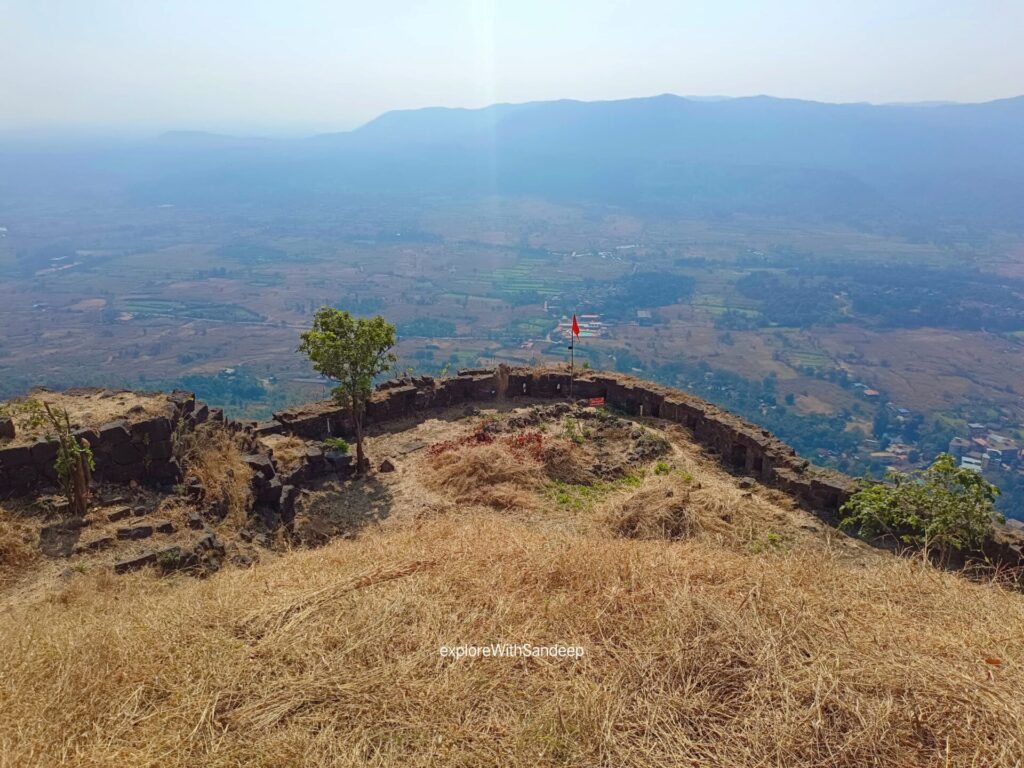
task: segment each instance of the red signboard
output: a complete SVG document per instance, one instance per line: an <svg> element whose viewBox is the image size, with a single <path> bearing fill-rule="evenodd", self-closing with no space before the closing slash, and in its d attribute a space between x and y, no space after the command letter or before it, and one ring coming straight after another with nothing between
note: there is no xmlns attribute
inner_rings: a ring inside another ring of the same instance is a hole
<svg viewBox="0 0 1024 768"><path fill-rule="evenodd" d="M595 398L590 398L588 402L590 406L603 406L605 403L605 397L593 397Z"/></svg>

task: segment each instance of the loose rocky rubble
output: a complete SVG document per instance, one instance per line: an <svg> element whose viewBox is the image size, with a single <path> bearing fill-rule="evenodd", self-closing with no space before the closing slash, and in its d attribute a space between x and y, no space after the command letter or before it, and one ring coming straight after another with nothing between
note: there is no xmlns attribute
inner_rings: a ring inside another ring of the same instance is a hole
<svg viewBox="0 0 1024 768"><path fill-rule="evenodd" d="M483 423L480 429L484 434L519 433L521 438L530 436L530 431L539 429L589 447L588 453L590 462L586 469L587 474L598 480L617 480L633 469L663 456L670 451L670 444L665 438L631 420L604 409L592 407L579 403L564 402L541 406L534 406L522 413L516 413L503 420Z"/></svg>

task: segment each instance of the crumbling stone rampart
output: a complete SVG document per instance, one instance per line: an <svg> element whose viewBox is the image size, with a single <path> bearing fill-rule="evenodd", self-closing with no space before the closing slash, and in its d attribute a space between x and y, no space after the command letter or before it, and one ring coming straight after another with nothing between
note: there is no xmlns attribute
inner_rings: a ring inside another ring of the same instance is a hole
<svg viewBox="0 0 1024 768"><path fill-rule="evenodd" d="M840 473L812 466L771 433L709 403L684 392L621 374L584 370L572 382L572 400L603 398L606 405L634 416L660 418L680 425L726 468L784 492L830 523L836 523L838 510L858 488L861 482ZM462 370L456 377L437 379L428 376L384 382L375 392L367 409L367 425L382 427L401 420L422 418L433 411L454 406L500 400L570 399L570 375L563 369L501 366L497 369ZM182 481L181 469L171 453L174 430L189 429L208 420L223 420L223 414L196 401L193 395L177 392L168 396L168 414L135 422L117 421L78 433L93 445L97 478L117 482L136 481L160 487L172 486ZM254 468L254 491L258 510L287 523L294 513L294 497L304 481L328 473L346 477L352 474L351 460L345 456L327 456L319 449L310 449L296 470L280 473L270 450L258 450L248 459ZM249 433L253 438L273 434L294 435L310 441L333 436L353 437L347 413L332 401L320 401L278 412L269 422L243 424L228 422L230 427ZM57 443L41 440L32 445L0 449L0 498L29 493L44 486L57 484L53 464ZM1016 566L1024 565L1023 538L1002 529L986 545L984 554L993 561Z"/></svg>
<svg viewBox="0 0 1024 768"><path fill-rule="evenodd" d="M707 402L677 390L621 374L585 370L573 380L573 399L604 398L607 405L632 415L656 417L677 423L688 429L696 441L718 457L722 464L737 472L757 478L766 485L783 490L823 516L832 517L857 488L857 481L840 473L813 467L796 455L795 451L770 433ZM431 410L461 404L505 399L568 399L570 382L569 371L538 368L504 368L467 370L452 378L436 380L430 377L389 382L377 390L368 408L367 423L376 425L422 415ZM279 412L272 421L256 426L256 432L295 434L308 439L351 435L345 411L329 400Z"/></svg>
<svg viewBox="0 0 1024 768"><path fill-rule="evenodd" d="M175 392L167 396L167 404L163 414L133 420L128 413L124 418L93 427L79 429L73 434L87 440L92 450L96 467L93 475L96 480L123 483L134 481L156 487L172 486L182 481L181 467L173 456L173 434L182 426L187 429L207 420L224 420L222 410L208 408L189 393ZM58 445L55 440L40 439L31 444L0 448L0 499L31 493L44 487L59 485L54 464Z"/></svg>

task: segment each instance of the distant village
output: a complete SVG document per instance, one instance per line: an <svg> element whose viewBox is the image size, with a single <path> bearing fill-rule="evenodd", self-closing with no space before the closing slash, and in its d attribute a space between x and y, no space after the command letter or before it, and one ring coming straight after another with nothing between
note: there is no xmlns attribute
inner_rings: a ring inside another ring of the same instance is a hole
<svg viewBox="0 0 1024 768"><path fill-rule="evenodd" d="M1013 470L1021 468L1021 445L1016 441L991 431L987 425L979 423L969 423L967 437L959 436L952 438L949 444L949 452L959 459L961 467L983 472L993 468Z"/></svg>
<svg viewBox="0 0 1024 768"><path fill-rule="evenodd" d="M1024 469L1021 442L995 432L998 427L982 423L969 423L967 435L953 437L948 444L948 452L957 459L961 467L982 473L1000 469L1007 471ZM912 465L918 462L915 446L902 441L894 428L893 433L884 435L883 440L868 437L863 441L867 454L874 459L890 460L894 469L903 469L905 465ZM888 401L884 406L892 417L893 425L901 425L913 417L912 411ZM860 390L864 399L878 401L883 393L857 381L852 387Z"/></svg>

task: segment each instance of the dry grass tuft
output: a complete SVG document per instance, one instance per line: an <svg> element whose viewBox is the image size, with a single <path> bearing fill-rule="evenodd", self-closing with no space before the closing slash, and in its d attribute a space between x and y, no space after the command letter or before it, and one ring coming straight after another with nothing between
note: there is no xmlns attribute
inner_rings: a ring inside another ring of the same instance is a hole
<svg viewBox="0 0 1024 768"><path fill-rule="evenodd" d="M763 504L742 496L729 484L708 477L703 483L696 483L683 473L673 471L668 474L647 476L639 487L634 489L627 486L607 499L597 515L618 536L637 539L676 539L699 537L729 547L745 546L762 533L766 521L758 518Z"/></svg>
<svg viewBox="0 0 1024 768"><path fill-rule="evenodd" d="M261 438L262 442L272 449L274 458L280 468L287 470L294 468L301 460L304 455L307 447L305 441L293 435L272 435Z"/></svg>
<svg viewBox="0 0 1024 768"><path fill-rule="evenodd" d="M36 531L27 525L9 517L7 513L0 509L0 590L18 578L34 564L38 558L38 551L35 545Z"/></svg>
<svg viewBox="0 0 1024 768"><path fill-rule="evenodd" d="M537 505L537 493L543 484L542 466L529 455L515 451L503 441L477 445L466 445L433 455L426 479L428 485L435 490L443 492L462 504L479 505L499 510L532 509Z"/></svg>
<svg viewBox="0 0 1024 768"><path fill-rule="evenodd" d="M822 552L766 557L732 552L696 538L670 543L541 531L506 516L490 514L436 518L288 555L255 569L224 571L205 581L136 575L103 582L91 574L73 576L58 599L0 602L0 765L180 766L519 765L711 766L1019 766L1024 750L1024 598L893 557L855 564ZM440 658L440 645L504 643L581 645L584 659Z"/></svg>
<svg viewBox="0 0 1024 768"><path fill-rule="evenodd" d="M229 522L243 524L252 502L251 486L252 470L243 462L244 452L238 443L236 436L218 424L203 424L185 437L185 441L181 448L186 476L197 479L206 491L206 501L223 509Z"/></svg>
<svg viewBox="0 0 1024 768"><path fill-rule="evenodd" d="M541 452L541 459L544 465L545 474L554 481L575 485L588 485L594 482L596 478L590 470L590 463L580 448L573 442L564 438L546 441Z"/></svg>
<svg viewBox="0 0 1024 768"><path fill-rule="evenodd" d="M607 524L617 536L636 539L679 539L694 535L697 524L691 502L690 488L682 479L670 476L658 476L648 480L641 488L630 494L609 499L604 517Z"/></svg>

